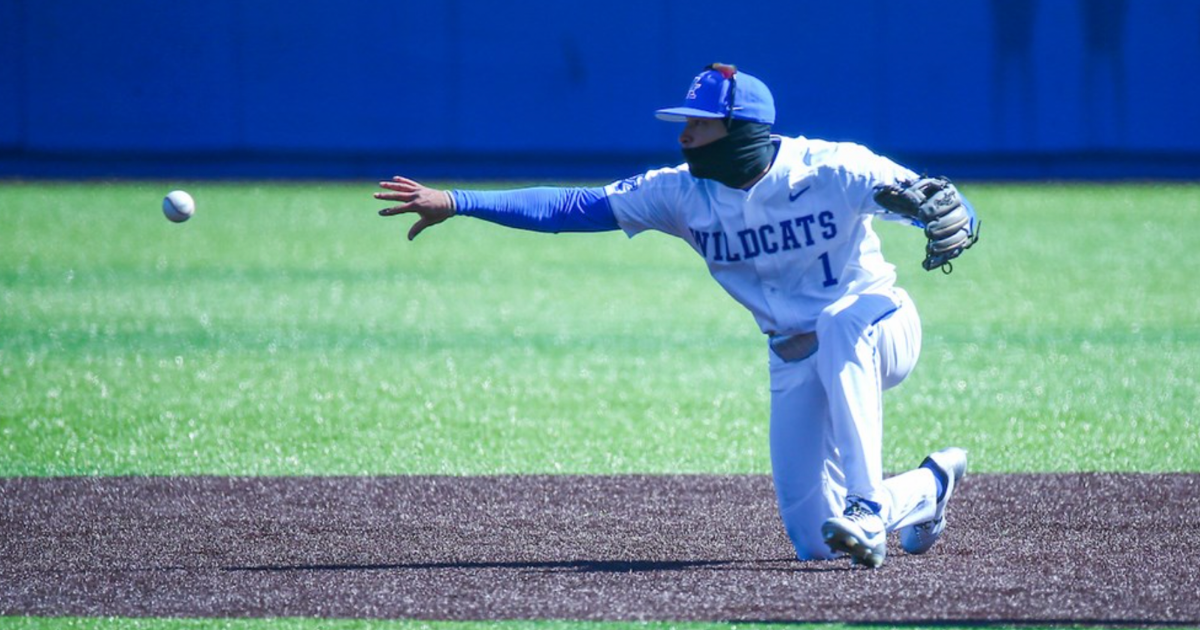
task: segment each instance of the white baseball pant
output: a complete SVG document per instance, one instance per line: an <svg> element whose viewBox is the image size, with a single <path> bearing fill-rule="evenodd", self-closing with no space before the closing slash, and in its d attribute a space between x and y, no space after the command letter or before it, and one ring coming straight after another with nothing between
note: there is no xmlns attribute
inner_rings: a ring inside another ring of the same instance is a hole
<svg viewBox="0 0 1200 630"><path fill-rule="evenodd" d="M920 352L921 330L918 312L907 293L897 287L880 294L848 295L827 307L817 321L817 352L806 359L789 363L770 351L771 416L770 445L773 475L781 519L800 559L825 559L833 557L820 534L821 525L829 518L842 514L848 495L859 496L881 505L881 515L889 531L932 519L936 509L936 483L930 470L920 468L884 480L882 468L882 392L902 382L915 366Z"/></svg>

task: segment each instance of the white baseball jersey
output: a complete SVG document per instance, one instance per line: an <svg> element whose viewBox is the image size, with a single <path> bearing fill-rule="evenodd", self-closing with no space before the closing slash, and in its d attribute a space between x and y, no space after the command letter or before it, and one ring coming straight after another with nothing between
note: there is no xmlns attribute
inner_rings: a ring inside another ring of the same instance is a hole
<svg viewBox="0 0 1200 630"><path fill-rule="evenodd" d="M844 295L886 291L895 281L894 267L885 261L871 220L883 210L873 202L874 186L917 178L915 173L857 144L772 136L779 145L778 154L766 175L749 190L732 189L717 182L690 176L687 165L651 171L604 187L613 212L621 228L631 237L649 228L683 238L704 258L713 277L740 303L750 310L764 333L781 335L813 331L821 310Z"/></svg>

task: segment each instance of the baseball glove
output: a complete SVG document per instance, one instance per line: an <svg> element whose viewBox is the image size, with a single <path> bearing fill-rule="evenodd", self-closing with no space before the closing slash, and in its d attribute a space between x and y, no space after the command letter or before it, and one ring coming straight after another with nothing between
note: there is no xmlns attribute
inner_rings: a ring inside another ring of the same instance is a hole
<svg viewBox="0 0 1200 630"><path fill-rule="evenodd" d="M955 186L946 177L926 177L918 180L890 185L877 186L874 195L875 202L889 212L907 217L923 227L927 238L926 255L922 265L925 270L941 269L948 274L954 268L949 262L978 241L980 222L976 220L972 211L963 202Z"/></svg>

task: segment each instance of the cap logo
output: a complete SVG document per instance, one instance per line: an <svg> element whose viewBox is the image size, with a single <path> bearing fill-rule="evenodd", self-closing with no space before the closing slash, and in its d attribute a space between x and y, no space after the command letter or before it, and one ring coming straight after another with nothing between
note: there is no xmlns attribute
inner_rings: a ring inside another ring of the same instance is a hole
<svg viewBox="0 0 1200 630"><path fill-rule="evenodd" d="M697 76L694 81L687 94L685 100L695 100L697 97L697 91L701 86L701 80L700 76Z"/></svg>

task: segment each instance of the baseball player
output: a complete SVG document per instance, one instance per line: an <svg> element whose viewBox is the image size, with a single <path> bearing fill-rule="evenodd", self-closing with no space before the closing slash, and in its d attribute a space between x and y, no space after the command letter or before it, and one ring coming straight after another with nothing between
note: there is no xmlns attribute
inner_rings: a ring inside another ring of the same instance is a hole
<svg viewBox="0 0 1200 630"><path fill-rule="evenodd" d="M951 447L929 455L919 468L885 479L882 468L882 392L900 383L914 369L922 343L919 316L910 296L895 284L895 268L884 260L872 222L877 217L906 222L923 229L928 239L924 268L949 270L951 261L976 242L980 224L972 207L945 178L925 178L859 145L770 134L775 117L774 99L764 82L731 66L713 63L691 81L682 106L657 110L657 118L684 123L679 139L685 163L592 188L541 187L504 191L435 190L403 177L382 183L374 198L399 203L380 211L380 215L417 214L408 239L454 216L473 217L511 227L552 233L624 230L630 237L652 229L684 239L705 262L715 280L753 314L767 341L771 391L770 452L779 513L800 560L850 557L853 563L879 568L885 560L887 532L899 530L902 549L915 554L927 552L945 528L947 502L966 469L966 451Z"/></svg>

